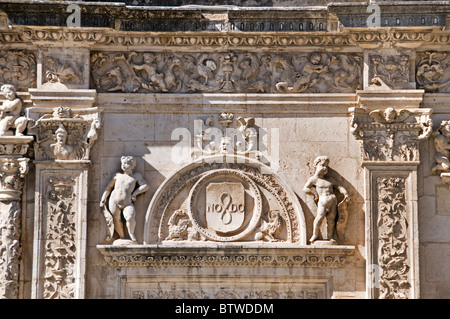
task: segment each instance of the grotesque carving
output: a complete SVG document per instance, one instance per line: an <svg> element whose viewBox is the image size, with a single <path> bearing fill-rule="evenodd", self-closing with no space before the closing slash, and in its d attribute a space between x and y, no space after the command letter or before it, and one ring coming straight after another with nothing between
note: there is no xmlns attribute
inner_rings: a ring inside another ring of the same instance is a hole
<svg viewBox="0 0 450 319"><path fill-rule="evenodd" d="M436 174L440 172L450 172L450 121L442 121L440 125L436 131L432 133L434 140L433 140L435 148L435 165L432 169L432 173Z"/></svg>
<svg viewBox="0 0 450 319"><path fill-rule="evenodd" d="M83 65L69 60L64 60L63 62L56 58L48 57L46 60L44 67L46 70L45 74L48 82L53 83L59 82L65 84L76 84L81 82L82 80Z"/></svg>
<svg viewBox="0 0 450 319"><path fill-rule="evenodd" d="M393 108L380 109L371 111L361 108L353 111L351 125L351 131L356 138L363 140L363 156L364 160L373 161L419 161L419 141L427 138L431 135L432 127L432 121L429 117L430 111L426 109L403 109L397 110Z"/></svg>
<svg viewBox="0 0 450 319"><path fill-rule="evenodd" d="M168 223L169 227L169 236L164 240L172 240L176 241L185 240L189 240L189 241L198 239L198 232L192 227L192 223L190 220L186 210L181 209L174 212L174 213L170 218Z"/></svg>
<svg viewBox="0 0 450 319"><path fill-rule="evenodd" d="M380 299L404 299L409 298L411 284L409 279L410 267L408 264L410 257L408 254L409 249L408 245L410 232L408 226L405 192L405 179L401 177L383 177L377 179L378 197L378 216L377 220L378 236L378 264L380 268L380 276L379 280L380 288Z"/></svg>
<svg viewBox="0 0 450 319"><path fill-rule="evenodd" d="M310 242L314 243L319 235L320 228L324 219L326 218L327 226L327 233L322 235L327 239L334 242L333 236L336 229L336 220L338 216L338 202L336 195L334 193L334 189L336 189L345 197L339 204L341 207L346 209L346 204L351 200L345 188L337 184L335 180L326 176L328 172L329 159L325 156L320 156L315 159L314 164L316 169L314 175L310 177L304 187L304 192L313 195L317 202L317 212L313 226L313 233ZM346 211L339 211L339 214L343 213L346 214Z"/></svg>
<svg viewBox="0 0 450 319"><path fill-rule="evenodd" d="M123 216L126 222L127 231L131 241L136 242L136 238L134 232L136 223L135 220L135 208L133 204L139 194L146 192L149 188L147 184L140 173L134 172L136 161L132 156L121 156L121 167L124 173L117 173L114 177L108 184L102 196L99 207L104 208L104 213L108 228L108 242L112 240L115 230L121 239L125 238L124 226L121 217ZM107 207L105 204L109 195L109 201Z"/></svg>
<svg viewBox="0 0 450 319"><path fill-rule="evenodd" d="M13 51L4 51L0 52L0 84L6 84L8 83L15 86L18 90L25 90L31 87L35 87L36 81L36 63L34 54L26 51L18 50Z"/></svg>
<svg viewBox="0 0 450 319"><path fill-rule="evenodd" d="M48 180L48 211L46 224L45 271L45 278L43 298L48 299L72 299L75 295L75 270L77 246L76 243L76 209L74 209L75 200L76 196L74 192L75 180L71 178L65 178L53 177Z"/></svg>
<svg viewBox="0 0 450 319"><path fill-rule="evenodd" d="M60 106L53 110L53 114L46 114L36 120L32 120L33 124L29 128L30 132L37 135L37 140L35 144L35 150L36 158L40 160L52 159L63 160L87 160L89 157L90 150L95 141L98 137L97 130L101 125L100 118L86 119L77 114L72 114L72 110L67 107Z"/></svg>
<svg viewBox="0 0 450 319"><path fill-rule="evenodd" d="M417 65L416 76L416 80L419 88L423 88L428 92L447 92L450 84L450 78L448 75L448 64L450 57L447 52L432 52L428 51L421 56Z"/></svg>
<svg viewBox="0 0 450 319"><path fill-rule="evenodd" d="M290 54L256 54L248 52L237 53L233 52L215 53L188 53L130 52L129 54L117 53L93 53L91 57L92 67L92 78L97 90L105 92L158 92L162 93L181 92L257 92L262 93L277 92L353 92L361 85L362 57L352 54L339 54L317 53L296 55Z"/></svg>
<svg viewBox="0 0 450 319"><path fill-rule="evenodd" d="M0 136L11 135L22 136L27 124L27 119L21 115L22 111L22 103L21 99L17 96L15 87L12 85L3 85L0 90L7 100L5 100L0 108ZM15 133L11 130L15 128Z"/></svg>
<svg viewBox="0 0 450 319"><path fill-rule="evenodd" d="M214 119L212 117L207 119L206 124L207 122L208 127L204 128L205 121L199 119L195 121L195 129L196 135L194 136L196 149L196 154L200 156L219 154L233 154L258 157L258 133L254 127L255 123L254 117L246 119L242 117L238 117L236 120L238 128L230 127L234 121L234 117L233 113L227 112L221 112L218 117L218 122L225 128L223 130L213 126Z"/></svg>
<svg viewBox="0 0 450 319"><path fill-rule="evenodd" d="M386 86L392 89L405 89L411 87L409 77L410 57L407 55L391 55L386 57L379 55L370 55L370 68L369 70L370 84L381 86Z"/></svg>

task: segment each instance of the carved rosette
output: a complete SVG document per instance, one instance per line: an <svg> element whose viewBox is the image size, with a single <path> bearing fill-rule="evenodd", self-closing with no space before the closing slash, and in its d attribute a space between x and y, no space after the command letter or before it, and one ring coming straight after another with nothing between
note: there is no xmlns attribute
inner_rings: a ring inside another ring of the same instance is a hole
<svg viewBox="0 0 450 319"><path fill-rule="evenodd" d="M22 157L27 151L29 142L34 138L30 137L9 137L0 137L0 299L17 299L19 291L19 269L21 257L21 247L20 240L22 228L21 225L22 214L21 205L21 197L23 185L23 180L28 171L28 163L29 159Z"/></svg>
<svg viewBox="0 0 450 319"><path fill-rule="evenodd" d="M405 197L405 178L401 177L383 177L377 179L378 195L378 203L377 207L378 211L377 223L378 239L378 265L380 269L379 273L380 299L405 299L410 297L410 292L411 285L409 279L410 265L409 267L410 257L408 254L408 240L410 240L408 233L407 205Z"/></svg>
<svg viewBox="0 0 450 319"><path fill-rule="evenodd" d="M354 108L350 109L351 115L351 131L355 138L362 141L362 149L363 161L368 162L384 161L389 162L419 162L419 143L430 136L432 129L432 120L430 119L431 109L399 109L391 107L384 109L369 110L364 108Z"/></svg>

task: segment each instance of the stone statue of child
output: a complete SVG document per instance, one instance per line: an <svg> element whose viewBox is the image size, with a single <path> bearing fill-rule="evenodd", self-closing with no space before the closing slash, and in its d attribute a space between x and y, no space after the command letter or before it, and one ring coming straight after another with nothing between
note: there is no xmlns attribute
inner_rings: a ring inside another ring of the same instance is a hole
<svg viewBox="0 0 450 319"><path fill-rule="evenodd" d="M6 84L0 87L1 94L5 96L6 99L0 107L0 136L12 135L10 128L16 128L15 135L18 136L22 136L27 124L27 120L25 117L21 117L22 105L21 99L17 96L15 87L12 85Z"/></svg>
<svg viewBox="0 0 450 319"><path fill-rule="evenodd" d="M350 198L345 188L338 185L334 179L325 176L328 172L329 159L325 156L320 156L315 159L314 164L316 170L314 175L310 177L304 187L305 193L318 196L317 213L313 225L313 233L310 242L313 243L318 237L320 228L324 218L326 218L328 227L327 234L328 239L333 241L332 237L335 229L338 204L336 196L334 193L334 188L338 189L339 192L344 195L344 201L349 202ZM316 195L311 189L315 187Z"/></svg>
<svg viewBox="0 0 450 319"><path fill-rule="evenodd" d="M100 207L104 207L108 196L110 195L108 205L109 212L112 216L114 227L110 235L111 240L115 229L121 239L125 238L123 224L121 218L121 214L123 214L130 239L135 243L136 239L134 232L136 223L135 220L135 208L133 203L136 199L136 196L147 191L149 188L146 182L143 178L140 173L133 172L136 165L135 159L131 156L121 156L121 167L124 173L117 173L107 186L102 196L100 203Z"/></svg>

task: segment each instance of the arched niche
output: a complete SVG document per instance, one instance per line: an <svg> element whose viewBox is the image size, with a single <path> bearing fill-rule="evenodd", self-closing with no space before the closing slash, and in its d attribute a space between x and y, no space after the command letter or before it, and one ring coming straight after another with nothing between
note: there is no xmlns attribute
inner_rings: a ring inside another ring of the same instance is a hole
<svg viewBox="0 0 450 319"><path fill-rule="evenodd" d="M294 192L270 167L256 160L234 155L217 155L202 158L184 166L164 181L154 195L146 213L144 232L144 244L192 245L210 243L217 243L225 245L232 245L255 242L260 244L285 243L289 245L306 245L306 231L304 215L300 204Z"/></svg>

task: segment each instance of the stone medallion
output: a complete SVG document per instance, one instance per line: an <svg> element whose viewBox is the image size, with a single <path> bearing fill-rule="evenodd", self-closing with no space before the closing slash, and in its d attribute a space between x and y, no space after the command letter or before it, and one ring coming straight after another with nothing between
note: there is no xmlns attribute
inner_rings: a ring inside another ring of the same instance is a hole
<svg viewBox="0 0 450 319"><path fill-rule="evenodd" d="M197 231L207 238L216 241L235 241L243 238L255 229L259 222L262 209L260 192L254 181L241 172L231 169L221 169L205 173L195 184L190 193L189 198L189 208L188 213L194 227Z"/></svg>

